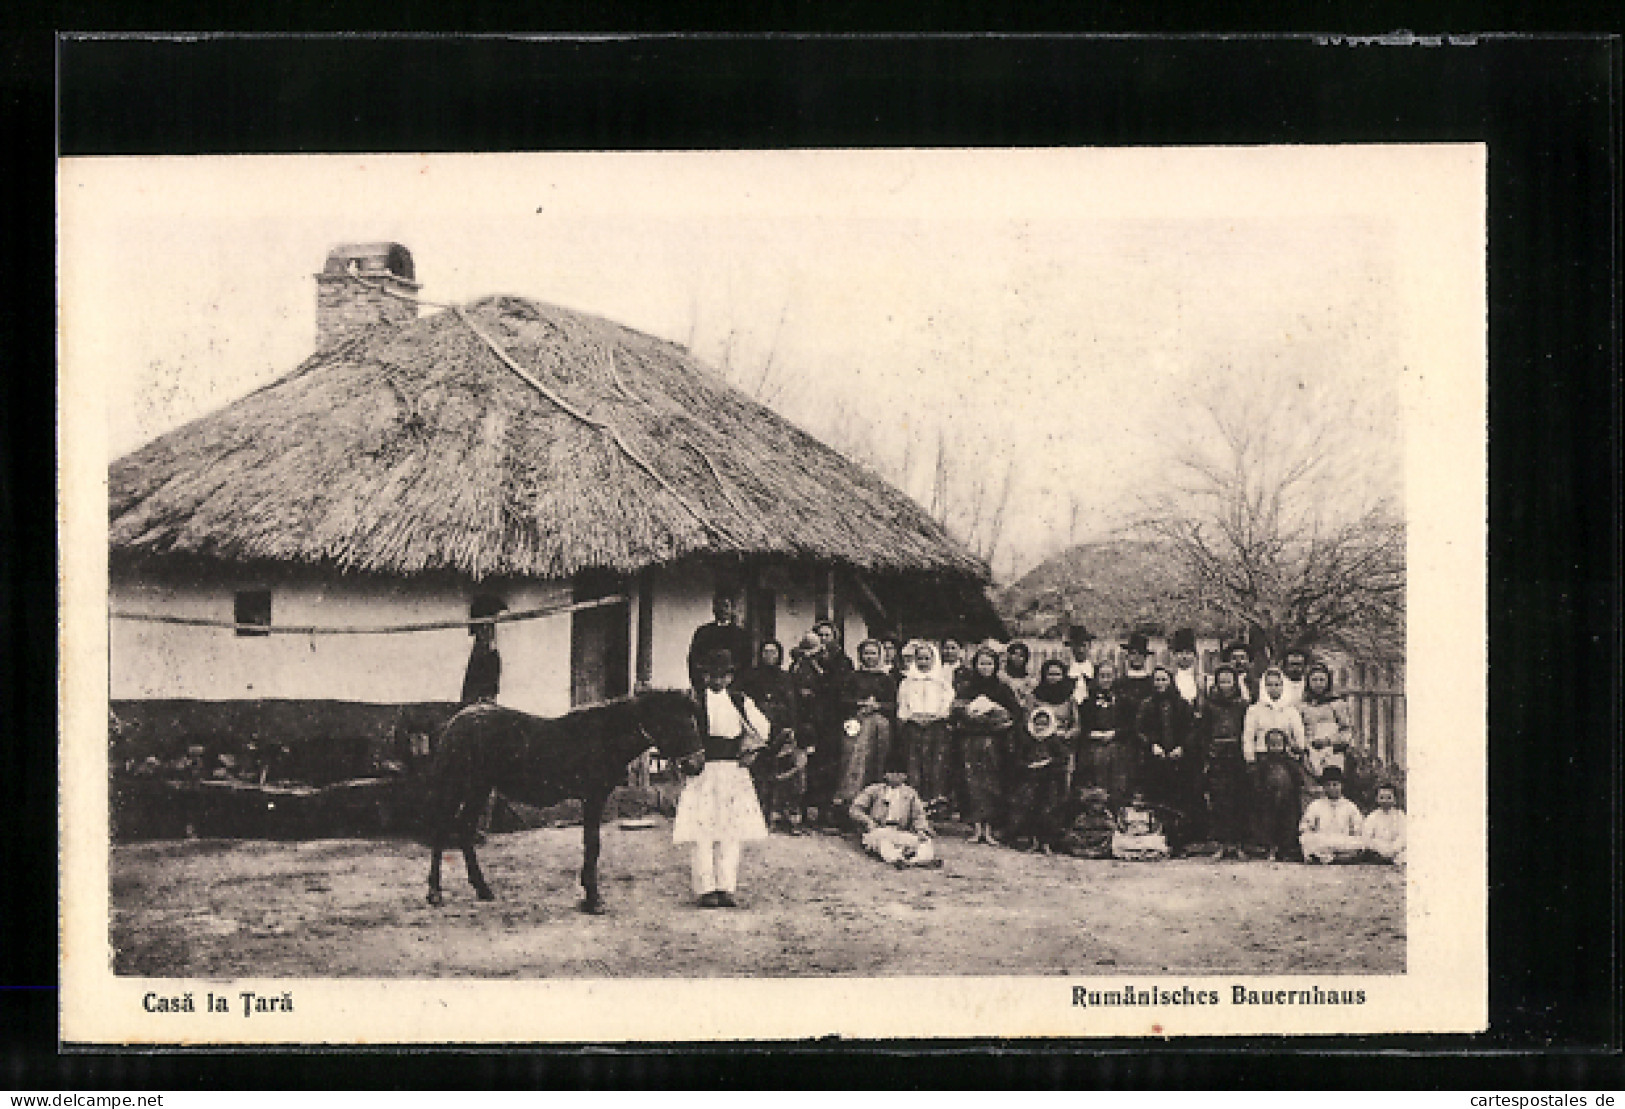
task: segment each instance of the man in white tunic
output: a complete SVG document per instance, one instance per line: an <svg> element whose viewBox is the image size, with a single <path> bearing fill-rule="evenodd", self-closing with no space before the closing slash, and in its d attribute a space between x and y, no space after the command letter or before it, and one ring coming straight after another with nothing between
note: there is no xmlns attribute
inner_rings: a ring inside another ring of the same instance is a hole
<svg viewBox="0 0 1625 1109"><path fill-rule="evenodd" d="M1287 650L1283 657L1282 669L1284 680L1283 700L1285 704L1296 707L1302 703L1305 690L1305 683L1309 662L1307 652L1300 648L1294 647Z"/></svg>
<svg viewBox="0 0 1625 1109"><path fill-rule="evenodd" d="M767 831L748 767L771 733L771 724L750 699L730 687L735 669L730 652L719 649L703 660L705 686L698 696L706 763L701 774L687 783L679 801L672 841L692 844L692 883L701 908L734 907L742 841L766 839Z"/></svg>
<svg viewBox="0 0 1625 1109"><path fill-rule="evenodd" d="M1091 654L1093 635L1085 625L1077 624L1069 628L1068 640L1073 656L1068 671L1068 677L1074 681L1073 700L1080 705L1090 698L1095 680L1095 667Z"/></svg>
<svg viewBox="0 0 1625 1109"><path fill-rule="evenodd" d="M1357 861L1366 848L1362 818L1357 806L1342 796L1342 771L1334 766L1328 766L1323 773L1322 782L1327 795L1313 801L1304 812L1299 828L1302 851L1306 862L1325 863Z"/></svg>

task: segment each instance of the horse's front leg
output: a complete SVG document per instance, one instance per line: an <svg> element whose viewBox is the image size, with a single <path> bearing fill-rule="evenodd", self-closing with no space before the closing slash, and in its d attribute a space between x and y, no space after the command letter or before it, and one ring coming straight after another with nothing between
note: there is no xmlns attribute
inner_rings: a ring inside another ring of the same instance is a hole
<svg viewBox="0 0 1625 1109"><path fill-rule="evenodd" d="M485 880L475 853L478 823L491 794L488 788L475 796L471 796L463 811L459 824L460 844L464 859L468 879L480 901L494 900L494 894Z"/></svg>
<svg viewBox="0 0 1625 1109"><path fill-rule="evenodd" d="M436 817L430 831L429 842L431 854L427 900L430 905L439 906L444 902L441 887L441 875L442 853L444 846L444 823Z"/></svg>
<svg viewBox="0 0 1625 1109"><path fill-rule="evenodd" d="M583 799L583 865L580 877L584 895L579 908L584 912L597 915L604 912L604 906L599 892L598 879L598 864L601 846L601 822L609 795L600 793Z"/></svg>

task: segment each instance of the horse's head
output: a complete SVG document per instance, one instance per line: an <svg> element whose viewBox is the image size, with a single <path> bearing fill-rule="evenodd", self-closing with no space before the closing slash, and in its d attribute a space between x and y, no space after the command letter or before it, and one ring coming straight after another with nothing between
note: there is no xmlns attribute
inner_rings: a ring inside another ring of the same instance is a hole
<svg viewBox="0 0 1625 1109"><path fill-rule="evenodd" d="M640 695L638 699L639 726L643 733L656 747L663 758L682 765L693 773L697 773L704 763L704 746L699 727L696 706L687 693L676 691L655 691Z"/></svg>

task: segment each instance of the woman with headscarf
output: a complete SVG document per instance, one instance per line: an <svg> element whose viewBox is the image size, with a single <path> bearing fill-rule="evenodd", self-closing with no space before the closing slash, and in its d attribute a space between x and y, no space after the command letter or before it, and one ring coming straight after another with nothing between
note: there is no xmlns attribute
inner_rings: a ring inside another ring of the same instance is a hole
<svg viewBox="0 0 1625 1109"><path fill-rule="evenodd" d="M1067 674L1068 666L1058 658L1045 661L1021 722L1014 735L1013 781L1007 830L1013 845L1026 838L1034 850L1051 850L1065 833L1065 813L1070 766L1078 731L1079 712L1073 700L1074 682Z"/></svg>
<svg viewBox="0 0 1625 1109"><path fill-rule="evenodd" d="M1105 789L1113 808L1126 804L1134 791L1137 775L1137 761L1134 746L1135 722L1131 716L1138 706L1137 702L1120 697L1117 688L1115 663L1104 659L1097 667L1089 693L1079 705L1080 729L1078 770L1081 786Z"/></svg>
<svg viewBox="0 0 1625 1109"><path fill-rule="evenodd" d="M1203 715L1198 726L1209 818L1209 836L1220 845L1223 855L1240 857L1244 845L1249 842L1250 782L1242 749L1246 714L1250 704L1238 685L1235 671L1227 664L1219 667L1213 676L1213 685L1205 697Z"/></svg>
<svg viewBox="0 0 1625 1109"><path fill-rule="evenodd" d="M882 653L878 642L870 639L859 645L859 668L846 676L841 694L842 724L840 774L834 796L835 809L843 814L865 786L880 779L892 741L890 715L895 709L895 693L890 676L881 664Z"/></svg>
<svg viewBox="0 0 1625 1109"><path fill-rule="evenodd" d="M1002 750L1020 710L1015 694L999 676L999 658L996 652L986 647L976 651L956 693L951 718L960 737L965 787L964 818L973 825L972 843L996 843L992 826L1000 817Z"/></svg>
<svg viewBox="0 0 1625 1109"><path fill-rule="evenodd" d="M911 661L898 688L897 706L899 741L905 749L909 779L928 806L946 806L949 783L949 748L948 719L954 697L951 681L939 664L936 648L927 641L912 641L904 648Z"/></svg>
<svg viewBox="0 0 1625 1109"><path fill-rule="evenodd" d="M1265 737L1271 729L1279 729L1287 736L1286 750L1289 757L1300 759L1307 746L1301 716L1297 709L1285 701L1285 676L1279 668L1271 667L1264 672L1257 701L1249 707L1245 719L1243 739L1243 756L1251 764L1266 750Z"/></svg>
<svg viewBox="0 0 1625 1109"><path fill-rule="evenodd" d="M805 804L809 810L816 808L820 819L827 824L828 801L834 789L834 781L838 768L839 745L832 736L829 687L836 682L823 641L815 631L808 631L794 650L790 672L797 691L800 746L807 752Z"/></svg>
<svg viewBox="0 0 1625 1109"><path fill-rule="evenodd" d="M788 750L795 747L799 710L799 698L794 679L783 667L783 646L778 640L763 641L759 649L757 664L740 674L735 686L753 701L772 726L767 748L750 766L765 817L771 827L776 814L790 820L792 813L776 813L772 803L776 776ZM793 820L799 824L800 815L797 811Z"/></svg>
<svg viewBox="0 0 1625 1109"><path fill-rule="evenodd" d="M1171 669L1157 665L1151 671L1152 693L1139 706L1136 726L1143 762L1144 793L1151 804L1164 809L1163 818L1171 844L1176 847L1195 838L1197 813L1193 798L1198 776L1190 771L1198 762L1191 747L1192 707L1179 695Z"/></svg>
<svg viewBox="0 0 1625 1109"><path fill-rule="evenodd" d="M1308 771L1318 782L1329 765L1347 774L1346 755L1354 736L1352 717L1347 701L1333 691L1331 672L1326 665L1317 662L1306 671L1302 699L1296 707L1302 720L1306 742L1305 764Z"/></svg>

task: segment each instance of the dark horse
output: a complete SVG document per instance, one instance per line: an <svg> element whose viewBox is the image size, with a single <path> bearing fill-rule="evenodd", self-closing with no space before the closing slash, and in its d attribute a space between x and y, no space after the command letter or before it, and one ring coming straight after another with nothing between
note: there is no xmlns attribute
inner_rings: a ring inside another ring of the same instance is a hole
<svg viewBox="0 0 1625 1109"><path fill-rule="evenodd" d="M494 898L475 856L476 824L494 787L507 797L543 807L574 798L583 801L583 912L602 913L597 871L602 816L611 791L625 782L628 763L653 746L667 759L689 761L704 755L693 703L686 692L654 691L603 706L579 710L557 719L544 718L488 703L475 704L459 712L445 727L430 773L426 827L431 854L428 902L441 905L441 853L453 832L464 856L468 878L480 901Z"/></svg>

